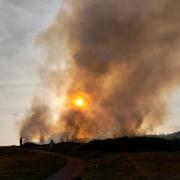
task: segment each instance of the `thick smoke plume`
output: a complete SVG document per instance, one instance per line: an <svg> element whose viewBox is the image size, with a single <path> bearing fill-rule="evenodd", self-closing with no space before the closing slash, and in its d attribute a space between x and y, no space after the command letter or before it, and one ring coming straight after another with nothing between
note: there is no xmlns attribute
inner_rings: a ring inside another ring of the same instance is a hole
<svg viewBox="0 0 180 180"><path fill-rule="evenodd" d="M42 103L41 103L40 99L38 99L37 97L33 99L33 102L30 111L27 113L26 120L22 123L21 128L21 135L25 137L26 141L35 140L39 140L40 142L44 142L47 136L50 131L51 124L47 121L51 118L49 107Z"/></svg>
<svg viewBox="0 0 180 180"><path fill-rule="evenodd" d="M180 83L180 64L178 53L180 49L180 0L151 0L147 1L141 0L81 0L75 1L66 1L52 26L48 30L41 33L38 38L38 42L46 48L46 61L40 72L43 87L56 97L56 101L64 97L64 101L59 100L65 107L54 110L53 103L43 104L42 102L33 104L30 112L26 116L19 134L27 139L32 139L36 134L42 140L48 136L53 136L57 137L61 140L69 139L74 140L113 137L125 135L135 135L151 131L164 121L166 114L166 96ZM80 93L87 97L87 107L83 110L79 110L71 105L71 99ZM57 116L50 116L49 113L55 113Z"/></svg>

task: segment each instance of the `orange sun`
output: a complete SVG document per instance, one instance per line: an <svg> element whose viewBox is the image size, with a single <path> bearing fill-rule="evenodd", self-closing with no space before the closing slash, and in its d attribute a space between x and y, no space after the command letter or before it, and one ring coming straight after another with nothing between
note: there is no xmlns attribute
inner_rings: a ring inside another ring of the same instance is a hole
<svg viewBox="0 0 180 180"><path fill-rule="evenodd" d="M80 93L74 93L71 95L70 95L68 99L70 100L69 102L71 103L69 104L71 108L72 107L73 109L82 110L87 110L87 107L89 107L91 101L90 100L89 95L87 95L87 94L83 92L78 92Z"/></svg>
<svg viewBox="0 0 180 180"><path fill-rule="evenodd" d="M84 103L84 99L81 97L80 97L76 99L75 100L74 102L76 106L83 107L85 102Z"/></svg>
<svg viewBox="0 0 180 180"><path fill-rule="evenodd" d="M87 106L87 102L85 98L86 97L80 96L78 96L74 98L73 103L73 104L75 107L83 109L84 108Z"/></svg>

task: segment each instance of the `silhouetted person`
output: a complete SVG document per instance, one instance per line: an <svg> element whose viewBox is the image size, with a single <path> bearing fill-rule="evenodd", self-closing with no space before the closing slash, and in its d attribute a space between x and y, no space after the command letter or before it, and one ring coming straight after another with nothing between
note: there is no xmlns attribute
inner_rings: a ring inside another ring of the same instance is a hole
<svg viewBox="0 0 180 180"><path fill-rule="evenodd" d="M23 142L23 137L21 137L20 140L20 146L22 146Z"/></svg>
<svg viewBox="0 0 180 180"><path fill-rule="evenodd" d="M53 143L54 145L53 139L51 139L50 143L50 147L52 150L53 147Z"/></svg>

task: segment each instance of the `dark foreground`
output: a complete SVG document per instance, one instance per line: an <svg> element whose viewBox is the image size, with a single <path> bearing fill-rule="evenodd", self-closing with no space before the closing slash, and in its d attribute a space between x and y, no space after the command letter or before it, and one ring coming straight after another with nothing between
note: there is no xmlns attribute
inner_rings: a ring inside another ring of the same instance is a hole
<svg viewBox="0 0 180 180"><path fill-rule="evenodd" d="M43 145L25 144L23 148L13 147L0 148L0 179L19 179L17 180L26 179L43 179L51 174L55 174L59 170L58 174L61 176L64 168L69 174L74 173L74 169L78 169L78 164L73 164L73 168L66 168L68 163L63 159L58 154L65 154L66 159L73 157L82 159L86 166L83 172L80 173L83 180L100 180L139 179L180 179L180 140L176 139L172 140L168 140L153 138L148 138L145 137L141 138L127 138L111 139L100 141L95 141L85 144L69 142L57 144L54 145L52 150L48 145ZM57 154L57 155L53 154L52 151ZM48 153L43 153L44 150ZM62 165L63 169L61 170Z"/></svg>
<svg viewBox="0 0 180 180"><path fill-rule="evenodd" d="M86 168L82 176L82 179L87 180L103 180L136 179L180 179L180 140L176 139L169 140L156 138L146 137L138 137L134 138L123 138L102 140L96 140L86 144L76 143L71 142L65 143L56 144L52 150L57 153L61 153L75 156L84 159L86 162ZM40 146L44 149L47 149L47 146Z"/></svg>
<svg viewBox="0 0 180 180"><path fill-rule="evenodd" d="M65 160L57 155L56 155L49 153L45 153L42 151L38 151L31 149L21 148L11 146L13 147L1 147L0 150L0 180L38 180L48 176L53 173L57 171L59 169L65 164Z"/></svg>
<svg viewBox="0 0 180 180"><path fill-rule="evenodd" d="M137 152L133 153L127 152L122 153L108 154L100 158L90 159L88 161L88 165L84 174L83 179L86 180L94 180L92 179L101 180L106 180L133 179L131 180L140 179L176 179L180 179L180 153L178 152L143 152L139 153Z"/></svg>

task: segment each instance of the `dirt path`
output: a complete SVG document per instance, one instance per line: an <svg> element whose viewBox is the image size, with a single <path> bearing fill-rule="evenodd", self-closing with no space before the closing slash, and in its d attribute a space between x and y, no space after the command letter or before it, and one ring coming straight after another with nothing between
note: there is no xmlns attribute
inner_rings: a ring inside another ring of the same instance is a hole
<svg viewBox="0 0 180 180"><path fill-rule="evenodd" d="M61 156L67 160L67 161L66 165L54 174L46 178L45 180L72 180L76 179L76 178L81 176L84 170L85 166L85 161L74 157L63 155Z"/></svg>

